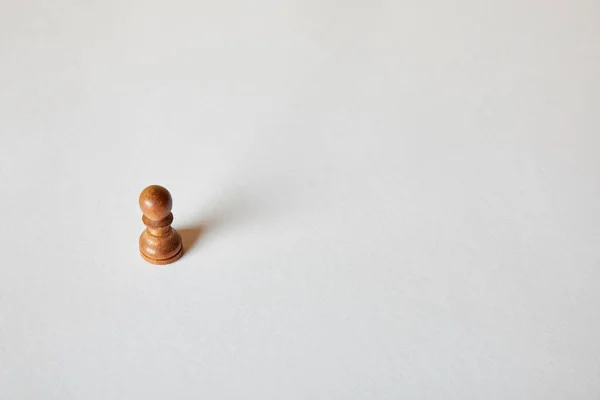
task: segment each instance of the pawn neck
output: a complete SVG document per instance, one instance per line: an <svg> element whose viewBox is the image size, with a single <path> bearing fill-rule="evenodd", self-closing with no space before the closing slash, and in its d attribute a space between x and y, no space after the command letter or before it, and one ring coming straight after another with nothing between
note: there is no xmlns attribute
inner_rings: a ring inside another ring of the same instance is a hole
<svg viewBox="0 0 600 400"><path fill-rule="evenodd" d="M173 215L171 212L167 217L161 220L157 221L150 220L146 215L142 215L142 220L144 224L147 228L146 227L147 232L154 236L163 236L167 235L172 231L171 224L173 221Z"/></svg>

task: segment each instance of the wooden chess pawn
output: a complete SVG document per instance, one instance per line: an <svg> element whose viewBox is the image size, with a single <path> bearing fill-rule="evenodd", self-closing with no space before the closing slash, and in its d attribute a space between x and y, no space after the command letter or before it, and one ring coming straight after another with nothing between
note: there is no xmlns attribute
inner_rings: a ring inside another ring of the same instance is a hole
<svg viewBox="0 0 600 400"><path fill-rule="evenodd" d="M172 198L168 190L161 186L153 185L145 188L141 193L139 199L139 204L143 213L142 220L147 227L140 237L139 242L139 247L141 255L146 261L153 264L162 265L174 262L182 256L183 252L182 240L178 232L170 226L174 218L171 212L172 206Z"/></svg>

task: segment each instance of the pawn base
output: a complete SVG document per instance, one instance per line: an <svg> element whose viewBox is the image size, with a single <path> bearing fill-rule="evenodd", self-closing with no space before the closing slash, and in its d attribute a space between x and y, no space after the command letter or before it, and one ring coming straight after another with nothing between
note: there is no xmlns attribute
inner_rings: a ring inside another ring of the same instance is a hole
<svg viewBox="0 0 600 400"><path fill-rule="evenodd" d="M171 257L166 259L156 259L152 258L140 251L141 256L148 262L155 265L164 265L172 263L176 261L182 257L183 253L183 248L182 246L178 253Z"/></svg>

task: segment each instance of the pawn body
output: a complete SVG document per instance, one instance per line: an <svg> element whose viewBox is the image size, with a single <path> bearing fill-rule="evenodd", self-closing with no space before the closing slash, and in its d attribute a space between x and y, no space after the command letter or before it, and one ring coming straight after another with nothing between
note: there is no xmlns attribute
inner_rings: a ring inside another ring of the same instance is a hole
<svg viewBox="0 0 600 400"><path fill-rule="evenodd" d="M174 217L171 212L172 200L170 193L163 186L153 185L144 189L140 195L139 200L140 207L143 213L142 221L146 225L146 229L141 235L139 241L139 247L141 256L148 262L153 264L162 265L168 264L178 260L182 256L183 252L182 240L178 232L170 226Z"/></svg>

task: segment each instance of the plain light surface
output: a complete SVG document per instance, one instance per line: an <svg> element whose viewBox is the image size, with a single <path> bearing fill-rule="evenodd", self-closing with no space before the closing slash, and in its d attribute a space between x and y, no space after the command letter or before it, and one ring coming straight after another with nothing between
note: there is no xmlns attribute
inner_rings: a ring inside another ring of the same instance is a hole
<svg viewBox="0 0 600 400"><path fill-rule="evenodd" d="M253 1L2 1L0 13L0 399L599 399L600 389L600 4L597 0L557 1ZM166 267L149 266L138 254L137 241L143 227L137 201L139 193L148 184L164 184L174 197L175 228L192 233L202 225L202 234L180 262Z"/></svg>

